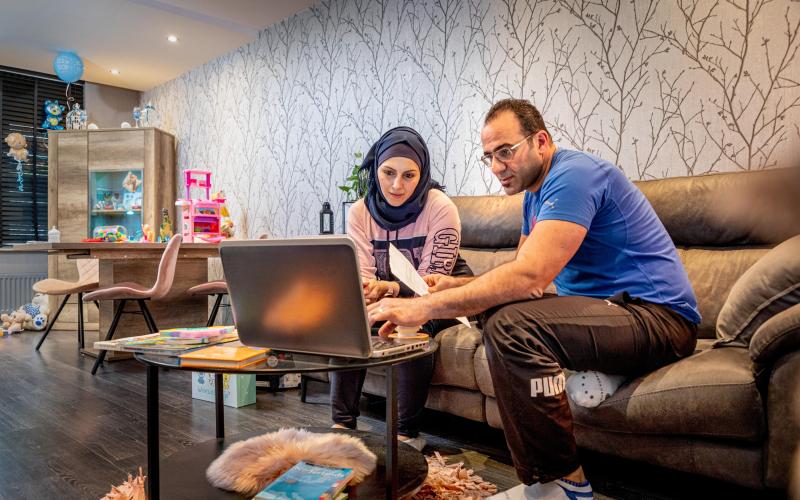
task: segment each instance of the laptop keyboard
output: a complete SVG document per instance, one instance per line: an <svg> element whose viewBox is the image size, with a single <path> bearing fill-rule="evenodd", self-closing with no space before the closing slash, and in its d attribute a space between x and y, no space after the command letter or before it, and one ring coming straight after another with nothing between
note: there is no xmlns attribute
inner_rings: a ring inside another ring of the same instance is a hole
<svg viewBox="0 0 800 500"><path fill-rule="evenodd" d="M398 345L395 343L381 338L371 337L372 346L373 350L384 350L392 347L396 347Z"/></svg>

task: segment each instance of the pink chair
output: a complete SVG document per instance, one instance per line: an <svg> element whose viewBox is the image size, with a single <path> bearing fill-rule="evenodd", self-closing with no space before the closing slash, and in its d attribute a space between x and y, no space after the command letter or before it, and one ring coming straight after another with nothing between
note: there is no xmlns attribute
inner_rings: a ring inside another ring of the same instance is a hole
<svg viewBox="0 0 800 500"><path fill-rule="evenodd" d="M213 281L194 286L186 292L193 296L208 296L215 295L216 297L213 307L206 326L212 326L214 323L220 307L229 307L229 304L223 305L221 304L223 297L228 294L228 290L227 283L223 280L216 280ZM268 238L267 233L263 233L257 238L262 240Z"/></svg>
<svg viewBox="0 0 800 500"><path fill-rule="evenodd" d="M227 283L223 280L217 280L197 285L191 288L187 292L193 296L208 296L215 295L216 297L213 307L206 326L211 326L213 325L219 310L223 296L228 295L228 290Z"/></svg>
<svg viewBox="0 0 800 500"><path fill-rule="evenodd" d="M34 292L50 295L65 295L55 314L49 321L47 328L34 349L38 351L50 332L71 295L77 293L78 297L78 339L79 349L84 348L84 327L83 306L82 302L84 293L93 291L99 288L99 262L94 259L78 259L77 264L79 278L77 282L71 282L50 278L36 282L33 286Z"/></svg>
<svg viewBox="0 0 800 500"><path fill-rule="evenodd" d="M105 339L106 341L112 339L121 315L125 313L142 315L148 328L151 333L156 333L158 330L154 320L144 301L149 300L159 300L164 298L169 292L173 284L179 249L182 239L182 235L175 235L170 240L161 258L155 284L149 289L139 284L131 282L121 283L97 290L84 296L83 301L116 300L120 301ZM106 356L106 350L101 349L90 373L94 375ZM135 300L138 304L141 311L124 311L125 303Z"/></svg>

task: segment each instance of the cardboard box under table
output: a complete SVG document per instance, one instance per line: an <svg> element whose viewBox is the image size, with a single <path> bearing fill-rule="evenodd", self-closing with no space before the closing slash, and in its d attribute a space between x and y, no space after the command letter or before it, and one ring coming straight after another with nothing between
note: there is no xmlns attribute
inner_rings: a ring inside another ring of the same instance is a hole
<svg viewBox="0 0 800 500"><path fill-rule="evenodd" d="M223 380L223 402L225 406L237 408L253 404L256 402L256 376L253 374L231 374L225 373L222 378ZM201 372L192 372L192 398L211 402L215 402L215 378L213 373Z"/></svg>

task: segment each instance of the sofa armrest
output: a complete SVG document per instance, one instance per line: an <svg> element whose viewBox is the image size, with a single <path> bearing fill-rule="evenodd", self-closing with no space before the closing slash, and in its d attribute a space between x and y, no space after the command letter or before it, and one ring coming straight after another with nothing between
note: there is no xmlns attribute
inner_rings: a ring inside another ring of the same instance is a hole
<svg viewBox="0 0 800 500"><path fill-rule="evenodd" d="M791 352L800 350L800 304L797 304L775 315L761 325L754 334L749 344L749 354L757 369L770 366L783 356Z"/></svg>

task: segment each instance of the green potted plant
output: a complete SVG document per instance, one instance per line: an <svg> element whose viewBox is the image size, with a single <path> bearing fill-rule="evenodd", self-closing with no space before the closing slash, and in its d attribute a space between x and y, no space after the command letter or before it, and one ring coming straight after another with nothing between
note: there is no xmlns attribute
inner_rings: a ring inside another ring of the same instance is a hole
<svg viewBox="0 0 800 500"><path fill-rule="evenodd" d="M363 157L363 153L357 152L354 155L355 161L346 179L344 184L338 186L340 190L345 193L346 199L342 203L342 232L346 234L347 222L347 215L352 204L365 196L367 188L367 179L365 174L361 172L361 161Z"/></svg>

